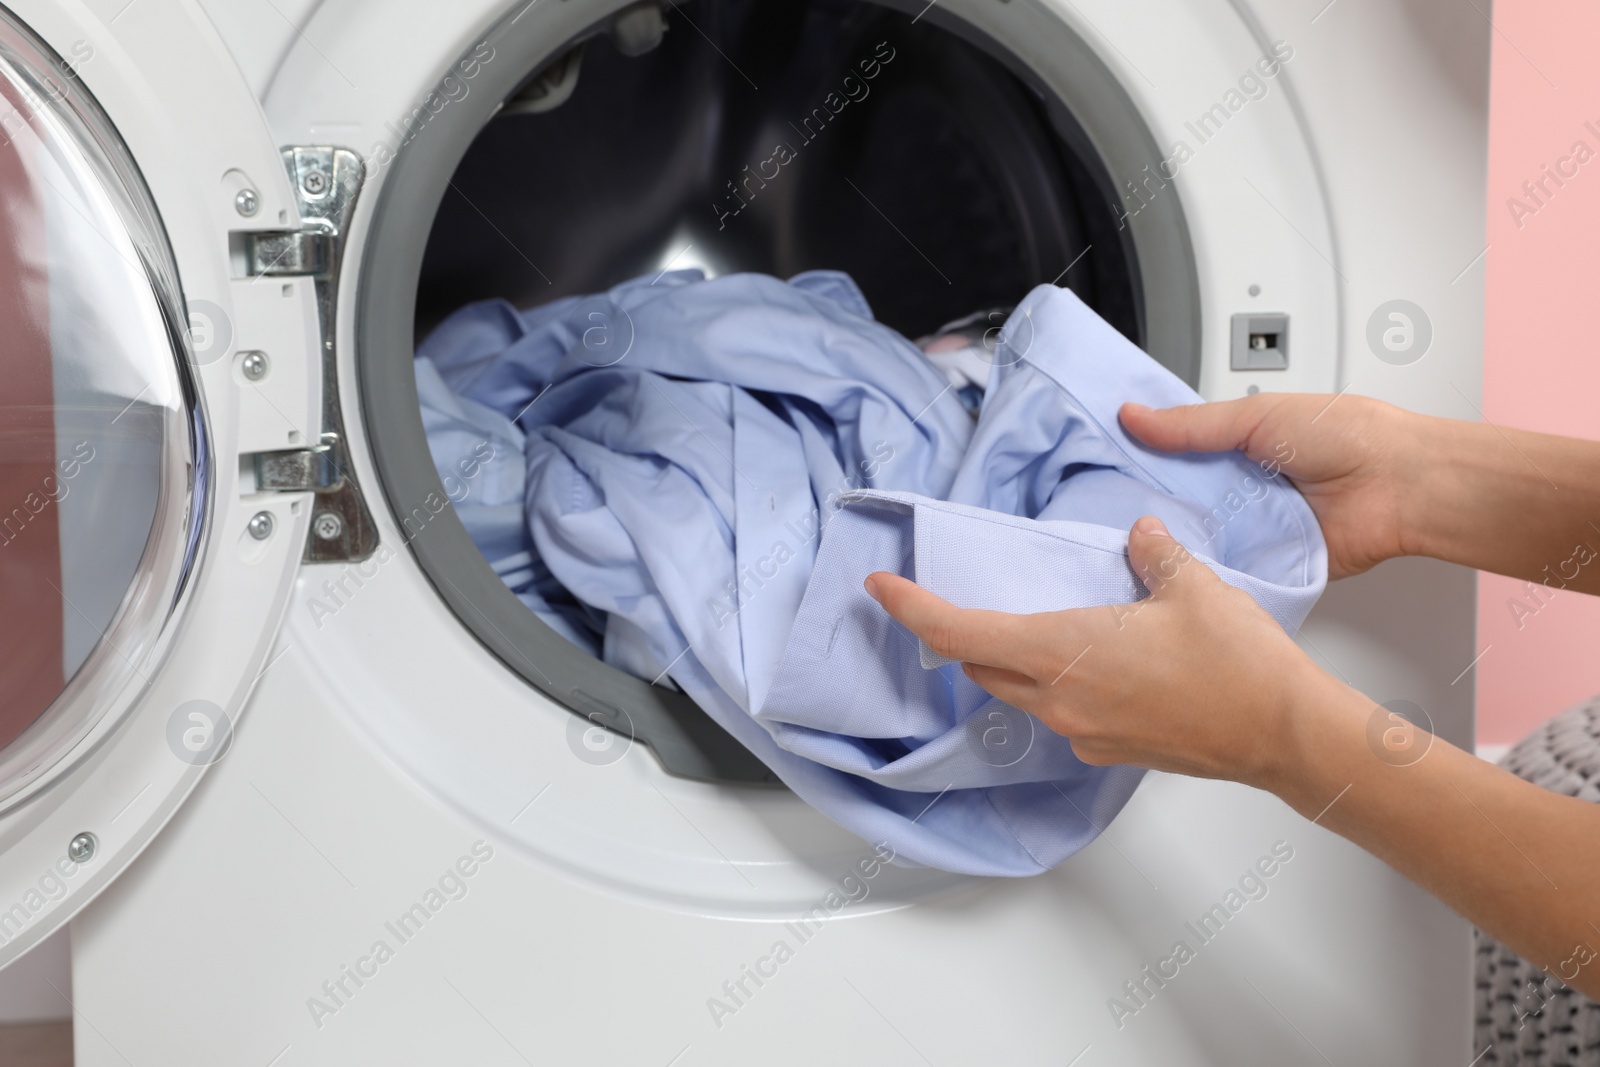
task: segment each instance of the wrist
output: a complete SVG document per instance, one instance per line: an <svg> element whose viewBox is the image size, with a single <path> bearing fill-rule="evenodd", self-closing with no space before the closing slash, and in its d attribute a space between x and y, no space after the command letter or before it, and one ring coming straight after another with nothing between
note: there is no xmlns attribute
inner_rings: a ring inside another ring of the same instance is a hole
<svg viewBox="0 0 1600 1067"><path fill-rule="evenodd" d="M1272 793L1308 818L1317 814L1349 779L1344 769L1352 744L1359 744L1364 732L1364 719L1370 703L1362 694L1322 671L1306 656L1300 665L1288 675L1276 729L1258 780L1249 783Z"/></svg>
<svg viewBox="0 0 1600 1067"><path fill-rule="evenodd" d="M1450 493L1442 483L1449 480L1449 465L1442 458L1453 454L1451 450L1462 446L1450 438L1464 424L1394 408L1393 412L1397 423L1395 434L1394 488L1397 505L1397 537L1402 555L1441 558L1449 525L1439 522Z"/></svg>
<svg viewBox="0 0 1600 1067"><path fill-rule="evenodd" d="M1486 424L1401 412L1405 426L1399 437L1406 459L1399 463L1400 537L1404 553L1460 563L1470 549L1463 532L1481 527L1470 512L1478 495L1507 461L1502 452L1516 453L1492 426Z"/></svg>

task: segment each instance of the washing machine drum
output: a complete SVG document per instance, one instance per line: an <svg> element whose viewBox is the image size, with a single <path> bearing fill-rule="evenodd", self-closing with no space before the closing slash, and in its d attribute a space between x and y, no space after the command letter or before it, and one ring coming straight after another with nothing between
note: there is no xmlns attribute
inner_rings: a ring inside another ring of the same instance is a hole
<svg viewBox="0 0 1600 1067"><path fill-rule="evenodd" d="M715 41L726 62L714 61L683 13L642 44L611 28L569 47L517 91L466 152L435 221L420 279L417 312L421 332L469 300L501 295L520 307L602 289L670 263L718 272L757 271L786 277L814 267L843 270L855 277L880 320L913 338L974 309L1014 304L1034 283L1067 280L1098 312L1137 342L1141 339L1132 278L1099 162L1063 138L1069 118L1003 62L962 36L887 9L861 3L712 1L694 5L693 24Z"/></svg>
<svg viewBox="0 0 1600 1067"><path fill-rule="evenodd" d="M1132 102L1087 46L1058 20L1037 24L1019 15L992 28L1006 40L943 13L840 0L702 0L679 8L646 1L607 17L569 40L538 39L528 21L495 30L493 63L467 61L475 93L502 91L504 101L485 123L461 136L448 109L426 127L428 153L402 149L389 166L365 252L357 338L366 422L390 506L399 516L432 514L425 502L447 498L420 430L410 364L416 343L463 304L497 297L524 308L685 266L716 275L748 270L787 277L812 269L844 270L857 282L877 319L913 338L976 310L1010 306L1041 282L1069 286L1104 319L1193 384L1198 363L1197 292L1180 203L1170 196L1128 220L1110 174L1154 157L1154 142ZM586 719L647 743L671 773L718 781L773 783L770 772L676 691L633 678L583 655L531 615L484 562L452 511L421 524L406 543L458 618L512 670ZM412 236L418 211L436 212L420 263Z"/></svg>

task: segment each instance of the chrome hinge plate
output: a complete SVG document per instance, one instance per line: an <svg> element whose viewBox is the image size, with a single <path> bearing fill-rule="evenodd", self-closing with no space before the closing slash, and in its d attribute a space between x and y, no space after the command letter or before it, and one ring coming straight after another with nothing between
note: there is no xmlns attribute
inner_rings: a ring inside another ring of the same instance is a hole
<svg viewBox="0 0 1600 1067"><path fill-rule="evenodd" d="M305 562L359 561L370 557L378 546L378 530L349 463L339 391L336 344L338 287L348 223L365 174L361 157L349 149L327 146L294 146L283 149L282 157L292 183L302 226L297 230L249 232L243 236L248 273L263 276L307 276L313 279L320 326L323 410L318 446L311 449L256 454L254 459L258 490L313 491L315 500L311 528L302 557Z"/></svg>

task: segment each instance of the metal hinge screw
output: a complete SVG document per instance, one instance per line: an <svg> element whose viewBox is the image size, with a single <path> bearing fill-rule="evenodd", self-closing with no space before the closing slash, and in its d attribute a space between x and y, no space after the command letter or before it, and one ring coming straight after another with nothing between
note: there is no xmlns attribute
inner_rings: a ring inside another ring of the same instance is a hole
<svg viewBox="0 0 1600 1067"><path fill-rule="evenodd" d="M328 178L325 172L318 170L309 170L302 176L302 187L307 194L314 196L319 196L327 190Z"/></svg>
<svg viewBox="0 0 1600 1067"><path fill-rule="evenodd" d="M313 523L313 531L318 538L329 541L337 539L344 531L344 521L338 513L325 510L317 514Z"/></svg>
<svg viewBox="0 0 1600 1067"><path fill-rule="evenodd" d="M254 216L259 208L259 198L255 190L247 188L238 192L234 202L236 210L241 216L248 217Z"/></svg>
<svg viewBox="0 0 1600 1067"><path fill-rule="evenodd" d="M262 511L255 514L249 521L247 527L250 536L259 541L267 539L272 533L274 526L274 519L271 513L266 511Z"/></svg>

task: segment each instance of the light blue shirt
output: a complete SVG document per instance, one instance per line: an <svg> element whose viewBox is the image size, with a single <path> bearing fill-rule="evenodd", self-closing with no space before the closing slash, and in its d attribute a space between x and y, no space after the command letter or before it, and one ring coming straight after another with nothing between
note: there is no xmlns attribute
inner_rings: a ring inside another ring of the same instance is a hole
<svg viewBox="0 0 1600 1067"><path fill-rule="evenodd" d="M1325 587L1326 551L1314 516L1293 486L1237 453L1171 456L1148 450L1122 433L1116 410L1127 399L1159 407L1198 401L1193 392L1062 288L1036 287L1004 325L976 423L942 374L905 338L875 321L852 280L835 272L807 272L787 282L749 273L706 280L687 270L520 312L500 301L472 304L450 317L420 346L416 368L425 426L440 475L459 477L464 456L493 454L454 505L476 543L522 601L570 640L642 679L670 678L806 800L865 839L887 842L902 859L975 875L1029 875L1052 868L1094 838L1129 798L1143 771L1083 765L1065 738L990 696L922 646L861 589L872 570L900 572L959 605L1022 612L1132 602L1145 594L1126 560L1127 530L1138 516L1154 513L1194 553L1294 631Z"/></svg>

